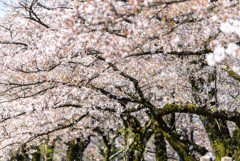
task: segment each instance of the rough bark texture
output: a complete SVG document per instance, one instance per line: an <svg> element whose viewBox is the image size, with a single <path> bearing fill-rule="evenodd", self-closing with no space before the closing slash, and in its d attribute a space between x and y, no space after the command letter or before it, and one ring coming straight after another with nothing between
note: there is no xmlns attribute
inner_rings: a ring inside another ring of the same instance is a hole
<svg viewBox="0 0 240 161"><path fill-rule="evenodd" d="M70 142L69 142L68 146L67 157L67 161L82 161L83 157L83 153L86 148L90 142L90 137L86 138L77 138L75 142L75 140Z"/></svg>
<svg viewBox="0 0 240 161"><path fill-rule="evenodd" d="M155 155L156 157L156 161L167 161L166 145L166 143L164 137L161 133L159 127L155 125L154 128L155 141L154 143L156 147L156 151Z"/></svg>

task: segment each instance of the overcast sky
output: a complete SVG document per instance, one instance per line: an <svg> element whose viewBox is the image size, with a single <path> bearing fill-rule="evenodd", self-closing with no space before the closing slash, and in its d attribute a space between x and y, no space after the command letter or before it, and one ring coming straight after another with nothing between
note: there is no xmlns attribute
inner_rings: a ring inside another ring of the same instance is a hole
<svg viewBox="0 0 240 161"><path fill-rule="evenodd" d="M0 2L0 16L4 15L4 7Z"/></svg>
<svg viewBox="0 0 240 161"><path fill-rule="evenodd" d="M5 8L2 6L2 3L0 6L0 15L2 16L4 13L3 9Z"/></svg>
<svg viewBox="0 0 240 161"><path fill-rule="evenodd" d="M11 2L11 0L0 0L0 16L3 16L5 12L4 13L4 8L5 10L3 3L2 5L2 1L7 2Z"/></svg>

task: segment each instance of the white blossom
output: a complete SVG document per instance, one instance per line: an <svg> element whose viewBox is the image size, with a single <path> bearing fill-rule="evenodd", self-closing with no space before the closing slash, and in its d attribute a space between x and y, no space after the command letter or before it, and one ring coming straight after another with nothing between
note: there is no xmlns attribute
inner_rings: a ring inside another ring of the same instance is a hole
<svg viewBox="0 0 240 161"><path fill-rule="evenodd" d="M218 17L215 15L211 18L214 22L218 20Z"/></svg>
<svg viewBox="0 0 240 161"><path fill-rule="evenodd" d="M210 53L206 55L206 58L209 66L214 66L216 62L215 62L213 53Z"/></svg>
<svg viewBox="0 0 240 161"><path fill-rule="evenodd" d="M222 31L227 34L233 33L234 31L234 29L232 25L227 22L223 23L222 22L220 28L221 30Z"/></svg>
<svg viewBox="0 0 240 161"><path fill-rule="evenodd" d="M225 52L224 51L225 49L221 46L219 45L215 48L214 53L214 59L217 60L215 61L219 63L223 61L225 57Z"/></svg>
<svg viewBox="0 0 240 161"><path fill-rule="evenodd" d="M172 38L171 43L173 46L177 46L180 41L180 39L178 35L174 35Z"/></svg>
<svg viewBox="0 0 240 161"><path fill-rule="evenodd" d="M240 21L236 20L233 22L233 26L235 31L238 36L240 36Z"/></svg>
<svg viewBox="0 0 240 161"><path fill-rule="evenodd" d="M225 6L229 6L230 4L230 0L222 0L222 4Z"/></svg>
<svg viewBox="0 0 240 161"><path fill-rule="evenodd" d="M238 66L233 66L232 69L233 71L239 75L240 75L240 67Z"/></svg>
<svg viewBox="0 0 240 161"><path fill-rule="evenodd" d="M238 44L237 46L236 43L229 43L227 49L225 49L226 54L230 55L231 56L236 57L236 52L239 48Z"/></svg>

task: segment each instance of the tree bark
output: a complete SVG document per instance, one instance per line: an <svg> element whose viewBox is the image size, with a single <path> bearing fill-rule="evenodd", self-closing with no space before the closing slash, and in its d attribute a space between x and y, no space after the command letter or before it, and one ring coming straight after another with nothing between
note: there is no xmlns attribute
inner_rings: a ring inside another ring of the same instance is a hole
<svg viewBox="0 0 240 161"><path fill-rule="evenodd" d="M67 161L82 161L83 157L83 153L87 147L90 142L90 136L87 138L77 138L76 140L76 144L74 139L74 141L69 142L68 146L67 155Z"/></svg>
<svg viewBox="0 0 240 161"><path fill-rule="evenodd" d="M158 126L154 125L154 129L155 141L154 143L156 147L156 151L155 155L156 157L156 161L167 161L166 143L163 135L162 135Z"/></svg>

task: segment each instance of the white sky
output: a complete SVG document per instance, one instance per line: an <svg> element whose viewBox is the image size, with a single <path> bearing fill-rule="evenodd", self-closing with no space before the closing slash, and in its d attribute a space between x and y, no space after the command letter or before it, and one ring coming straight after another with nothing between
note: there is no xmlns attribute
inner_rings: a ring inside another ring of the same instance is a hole
<svg viewBox="0 0 240 161"><path fill-rule="evenodd" d="M4 13L3 9L5 8L1 5L0 6L0 15L1 17Z"/></svg>
<svg viewBox="0 0 240 161"><path fill-rule="evenodd" d="M4 11L5 8L3 4L1 3L4 2L10 2L12 0L0 0L0 17L2 17L3 16L5 12Z"/></svg>

